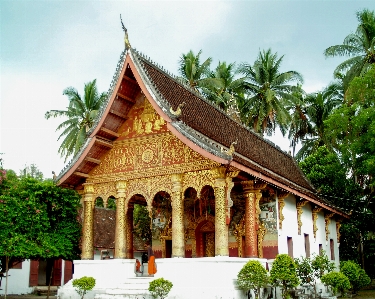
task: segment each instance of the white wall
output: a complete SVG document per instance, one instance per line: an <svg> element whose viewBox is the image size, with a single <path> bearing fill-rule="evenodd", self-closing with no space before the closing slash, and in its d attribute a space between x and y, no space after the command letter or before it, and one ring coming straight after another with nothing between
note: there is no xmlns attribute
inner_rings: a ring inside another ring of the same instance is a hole
<svg viewBox="0 0 375 299"><path fill-rule="evenodd" d="M29 286L30 263L30 260L26 260L22 262L22 269L10 269L9 272L7 294L28 294L32 292L34 288ZM1 286L0 295L4 295L5 293L6 278L4 276L1 283Z"/></svg>
<svg viewBox="0 0 375 299"><path fill-rule="evenodd" d="M337 243L336 226L336 221L332 218L329 227L330 233L328 237L328 241L326 241L325 226L324 212L322 211L318 213L316 238L314 238L313 231L312 209L315 205L311 203L307 203L302 209L303 212L301 216L302 225L301 228L301 234L298 236L298 225L297 218L296 199L293 194L289 194L284 200L285 206L282 212L285 218L282 225L282 230L279 230L278 239L279 253L288 253L287 237L292 237L293 241L293 257L296 258L303 256L304 258L306 256L305 247L305 238L304 234L308 234L310 242L310 256L314 254L319 254L319 244L322 244L322 248L326 251L327 256L331 258L330 249L330 239L333 239L334 243L335 260L334 261L337 267L339 264L339 247Z"/></svg>

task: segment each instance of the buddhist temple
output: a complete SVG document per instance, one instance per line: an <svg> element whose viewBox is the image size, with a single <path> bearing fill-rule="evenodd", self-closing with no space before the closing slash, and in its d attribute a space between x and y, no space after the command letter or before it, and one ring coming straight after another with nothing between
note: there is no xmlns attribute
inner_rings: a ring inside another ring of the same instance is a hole
<svg viewBox="0 0 375 299"><path fill-rule="evenodd" d="M268 270L278 253L287 253L294 257L305 256L325 250L337 265L340 221L348 215L317 196L316 191L303 174L292 157L230 116L147 57L129 47L121 55L104 105L81 150L58 176L58 184L63 187L75 189L81 194L83 207L82 260L74 262L74 279L84 275L97 278L95 298L114 298L120 294L130 299L128 280L135 284L134 259L136 250L133 217L134 205L146 206L149 215L153 249L158 267L155 277L163 277L173 282L172 298L211 298L242 298L243 294L235 288L234 281L238 272L249 259L259 259ZM116 205L113 222L106 227L113 235L113 257L108 260L94 260L96 202L101 199L105 208L111 199ZM67 298L72 287L68 284L59 291L60 298Z"/></svg>

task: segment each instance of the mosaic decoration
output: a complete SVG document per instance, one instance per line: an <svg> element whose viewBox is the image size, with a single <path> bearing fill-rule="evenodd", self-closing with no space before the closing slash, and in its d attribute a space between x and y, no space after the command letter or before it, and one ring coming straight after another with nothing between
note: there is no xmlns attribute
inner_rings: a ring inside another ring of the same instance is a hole
<svg viewBox="0 0 375 299"><path fill-rule="evenodd" d="M278 233L277 228L277 217L276 202L268 202L270 203L265 203L260 205L260 210L261 212L259 217L260 221L265 227L267 231L267 233L273 234L277 234Z"/></svg>

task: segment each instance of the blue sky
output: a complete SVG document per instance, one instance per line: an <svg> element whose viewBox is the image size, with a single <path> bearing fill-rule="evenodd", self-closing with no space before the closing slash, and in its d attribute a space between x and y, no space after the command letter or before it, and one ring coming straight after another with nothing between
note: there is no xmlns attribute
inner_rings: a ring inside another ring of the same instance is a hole
<svg viewBox="0 0 375 299"><path fill-rule="evenodd" d="M364 8L375 10L375 1L305 1L301 0L235 1L66 1L53 0L37 1L1 0L0 5L0 147L5 167L16 171L34 162L48 178L52 170L59 172L65 165L57 152L59 145L58 139L59 133L54 131L62 119L44 120L44 113L51 109L64 109L69 102L61 93L66 87L73 86L82 94L84 83L96 78L100 91L106 91L109 87L120 54L124 47L122 30L119 18L120 12L128 30L132 47L144 53L176 75L179 57L191 49L196 52L202 49L202 58L213 57L213 68L219 61L253 63L260 50L269 48L284 56L281 71L296 70L304 76L304 89L309 92L321 90L333 79L332 75L334 67L345 58L324 59L323 52L327 47L341 43L346 35L355 31L357 24L355 12ZM271 138L282 148L288 150L288 141L278 137Z"/></svg>

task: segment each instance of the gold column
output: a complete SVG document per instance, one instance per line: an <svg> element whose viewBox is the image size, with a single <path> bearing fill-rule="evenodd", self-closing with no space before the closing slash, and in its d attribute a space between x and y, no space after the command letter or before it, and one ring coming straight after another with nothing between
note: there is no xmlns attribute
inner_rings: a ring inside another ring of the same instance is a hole
<svg viewBox="0 0 375 299"><path fill-rule="evenodd" d="M93 184L86 183L84 186L84 217L83 221L82 242L82 248L81 259L86 260L90 260L94 258L93 245L93 220L94 198L94 188Z"/></svg>
<svg viewBox="0 0 375 299"><path fill-rule="evenodd" d="M181 258L185 257L185 247L184 228L184 224L183 220L184 214L184 207L182 195L182 174L173 174L172 177L173 188L172 191L172 247L172 257L181 257Z"/></svg>
<svg viewBox="0 0 375 299"><path fill-rule="evenodd" d="M228 227L226 223L226 213L227 209L226 196L226 184L225 175L226 167L220 167L213 170L216 176L214 189L215 201L215 256L229 256L228 241Z"/></svg>
<svg viewBox="0 0 375 299"><path fill-rule="evenodd" d="M266 187L266 183L258 183L258 184L253 181L244 181L240 183L242 184L245 198L245 250L244 257L258 257L258 253L257 230L257 225L259 221L259 210L260 212L259 203L262 195L260 190Z"/></svg>
<svg viewBox="0 0 375 299"><path fill-rule="evenodd" d="M134 257L133 248L133 217L134 205L131 205L130 207L129 205L126 214L126 258L131 259L135 258Z"/></svg>
<svg viewBox="0 0 375 299"><path fill-rule="evenodd" d="M126 181L117 181L116 184L117 195L116 196L116 216L115 239L115 249L114 258L119 259L126 258L126 225L125 202L125 195Z"/></svg>

